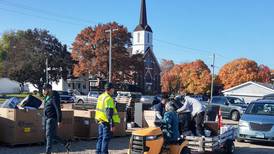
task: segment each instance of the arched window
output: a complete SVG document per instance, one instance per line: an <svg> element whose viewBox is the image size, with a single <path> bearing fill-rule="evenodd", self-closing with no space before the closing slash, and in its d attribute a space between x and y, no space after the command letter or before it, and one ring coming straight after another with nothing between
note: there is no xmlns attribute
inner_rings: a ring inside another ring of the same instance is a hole
<svg viewBox="0 0 274 154"><path fill-rule="evenodd" d="M151 42L150 41L150 36L148 32L147 37L147 43Z"/></svg>
<svg viewBox="0 0 274 154"><path fill-rule="evenodd" d="M137 33L137 42L140 43L140 33Z"/></svg>

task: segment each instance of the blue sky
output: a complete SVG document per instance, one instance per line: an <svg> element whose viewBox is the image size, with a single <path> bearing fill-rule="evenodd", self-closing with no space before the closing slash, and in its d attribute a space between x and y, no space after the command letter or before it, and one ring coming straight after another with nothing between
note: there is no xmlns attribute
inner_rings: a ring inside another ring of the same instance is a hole
<svg viewBox="0 0 274 154"><path fill-rule="evenodd" d="M212 60L212 53L216 52L216 63L217 71L224 64L236 58L245 57L254 60L259 64L264 64L274 69L274 0L187 0L147 0L148 21L154 32L154 51L158 59L173 59L176 63L185 62L189 62L196 59L202 59L209 65ZM0 34L5 31L12 30L32 28L43 28L49 30L51 34L55 35L61 42L69 45L73 42L77 34L84 28L88 26L93 26L99 23L104 23L112 21L116 21L120 24L125 25L129 31L133 31L139 20L140 0L36 0L0 0Z"/></svg>

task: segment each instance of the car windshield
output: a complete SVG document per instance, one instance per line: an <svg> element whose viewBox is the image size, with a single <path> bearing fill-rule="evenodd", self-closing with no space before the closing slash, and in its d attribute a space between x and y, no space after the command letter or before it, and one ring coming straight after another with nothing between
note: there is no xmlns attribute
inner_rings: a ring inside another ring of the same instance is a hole
<svg viewBox="0 0 274 154"><path fill-rule="evenodd" d="M264 103L258 102L260 103L254 103L250 104L247 110L246 109L246 114L262 115L265 115L274 116L274 103Z"/></svg>
<svg viewBox="0 0 274 154"><path fill-rule="evenodd" d="M244 102L242 100L238 98L229 97L227 98L230 103L233 104L244 104Z"/></svg>

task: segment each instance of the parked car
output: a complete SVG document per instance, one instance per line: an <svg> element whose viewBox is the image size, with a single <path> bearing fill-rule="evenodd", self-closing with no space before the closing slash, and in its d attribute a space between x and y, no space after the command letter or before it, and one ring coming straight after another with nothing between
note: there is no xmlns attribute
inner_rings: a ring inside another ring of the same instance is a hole
<svg viewBox="0 0 274 154"><path fill-rule="evenodd" d="M266 100L274 100L274 94L270 94L263 96L263 98L261 99Z"/></svg>
<svg viewBox="0 0 274 154"><path fill-rule="evenodd" d="M63 103L74 103L75 101L75 97L73 95L69 95L69 92L65 91L57 91L60 96L60 102Z"/></svg>
<svg viewBox="0 0 274 154"><path fill-rule="evenodd" d="M140 102L144 104L149 104L153 105L161 102L161 98L158 96L152 96L145 95L141 96Z"/></svg>
<svg viewBox="0 0 274 154"><path fill-rule="evenodd" d="M246 109L247 108L247 104L242 99L235 97L218 96L214 96L211 100L211 105L214 106L220 106L222 116L225 118L231 119L235 121L238 121Z"/></svg>
<svg viewBox="0 0 274 154"><path fill-rule="evenodd" d="M241 118L239 122L238 142L239 141L249 140L254 141L269 141L274 142L274 100L257 100L259 101L251 102L249 105L246 111Z"/></svg>
<svg viewBox="0 0 274 154"><path fill-rule="evenodd" d="M116 94L115 93L113 97L115 101L119 103L123 102L129 98L131 98L131 102L132 100L135 104L136 103L140 102L140 99L142 94L140 92L136 92L122 91L117 91Z"/></svg>
<svg viewBox="0 0 274 154"><path fill-rule="evenodd" d="M76 95L76 103L81 103L79 104L88 103L96 103L99 96L102 92L98 91L91 91L87 94L89 95Z"/></svg>
<svg viewBox="0 0 274 154"><path fill-rule="evenodd" d="M190 95L190 97L194 98L200 101L204 102L208 101L208 96L204 95Z"/></svg>

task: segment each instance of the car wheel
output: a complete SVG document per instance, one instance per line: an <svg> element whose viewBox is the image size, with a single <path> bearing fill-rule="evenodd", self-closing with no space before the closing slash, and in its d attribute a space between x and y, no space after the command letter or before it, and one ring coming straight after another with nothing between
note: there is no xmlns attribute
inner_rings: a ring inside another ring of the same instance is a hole
<svg viewBox="0 0 274 154"><path fill-rule="evenodd" d="M233 154L235 150L235 145L233 141L234 140L227 140L225 144L225 145L224 149L226 154Z"/></svg>
<svg viewBox="0 0 274 154"><path fill-rule="evenodd" d="M240 118L240 113L237 111L233 111L231 115L231 119L235 121L238 121Z"/></svg>
<svg viewBox="0 0 274 154"><path fill-rule="evenodd" d="M180 153L181 154L191 154L191 152L189 148L185 147L185 149L184 147Z"/></svg>
<svg viewBox="0 0 274 154"><path fill-rule="evenodd" d="M239 138L237 138L237 142L244 142L244 140Z"/></svg>
<svg viewBox="0 0 274 154"><path fill-rule="evenodd" d="M79 100L78 103L80 104L84 104L84 101L83 100Z"/></svg>

